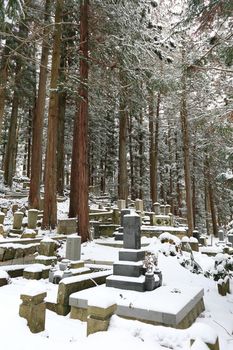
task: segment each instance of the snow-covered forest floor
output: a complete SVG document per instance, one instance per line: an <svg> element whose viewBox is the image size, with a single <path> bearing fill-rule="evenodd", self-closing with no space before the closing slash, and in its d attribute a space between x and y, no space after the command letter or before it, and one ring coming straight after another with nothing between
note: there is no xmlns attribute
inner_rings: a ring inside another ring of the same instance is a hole
<svg viewBox="0 0 233 350"><path fill-rule="evenodd" d="M161 243L159 239L142 237L142 242L150 244L145 249L158 254L158 265L163 275L163 285L174 287L185 285L204 288L204 296L205 310L190 328L181 330L160 326L154 326L137 321L123 319L115 315L111 319L110 326L107 332L100 332L86 337L86 323L69 318L69 313L66 317L60 316L46 309L46 318L45 331L37 334L32 334L27 326L27 321L19 316L20 295L29 285L33 288L40 288L47 291L47 299L56 299L57 287L46 280L34 281L25 280L21 277L11 279L11 283L0 288L0 306L1 314L0 321L1 349L10 350L17 347L18 350L40 349L47 350L51 349L62 350L80 349L84 350L96 348L105 349L131 348L152 350L163 349L186 350L190 349L202 350L207 349L202 342L197 341L191 347L189 338L199 338L209 343L217 335L219 339L221 350L230 350L233 346L233 293L222 297L218 294L216 280L204 277L203 273L195 274L182 266L180 262L184 257L189 259L189 253L183 253L183 257L175 256L167 256L161 252ZM95 240L82 244L81 255L82 260L112 261L117 260L119 248L100 246ZM194 257L203 271L214 270L214 258L194 251ZM67 209L67 202L59 204L59 217L64 217ZM65 245L59 251L61 257L64 253ZM231 279L231 292L233 289L233 284ZM43 233L52 235L48 231ZM164 299L164 303L170 302Z"/></svg>

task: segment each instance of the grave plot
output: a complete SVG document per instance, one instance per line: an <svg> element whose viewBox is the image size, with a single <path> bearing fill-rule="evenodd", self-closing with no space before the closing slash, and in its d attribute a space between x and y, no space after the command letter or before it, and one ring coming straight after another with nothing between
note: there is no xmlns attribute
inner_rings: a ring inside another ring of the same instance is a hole
<svg viewBox="0 0 233 350"><path fill-rule="evenodd" d="M204 292L202 288L191 288L188 286L162 286L162 277L161 273L156 265L156 259L145 259L145 251L141 249L140 216L134 213L123 215L123 247L119 252L119 260L113 263L113 275L106 277L106 286L94 287L84 291L80 291L70 295L69 302L71 309L71 317L77 318L82 320L87 319L87 332L88 334L101 330L106 330L108 325L109 319L114 313L122 317L139 320L144 322L169 326L176 328L186 328L191 325L204 309L204 305L203 298ZM101 305L99 300L110 300Z"/></svg>

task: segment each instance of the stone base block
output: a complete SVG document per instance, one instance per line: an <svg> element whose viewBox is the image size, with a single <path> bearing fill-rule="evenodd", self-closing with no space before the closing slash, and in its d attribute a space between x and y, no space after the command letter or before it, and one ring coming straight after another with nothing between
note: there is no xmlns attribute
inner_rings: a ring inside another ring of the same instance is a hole
<svg viewBox="0 0 233 350"><path fill-rule="evenodd" d="M123 241L123 233L117 232L115 233L114 234L115 240L118 241Z"/></svg>
<svg viewBox="0 0 233 350"><path fill-rule="evenodd" d="M84 261L80 260L78 261L70 261L70 268L73 269L80 268L84 267Z"/></svg>
<svg viewBox="0 0 233 350"><path fill-rule="evenodd" d="M115 276L113 275L106 278L106 286L120 289L137 291L140 292L144 292L145 290L145 276L135 277L127 277L127 279L122 276Z"/></svg>
<svg viewBox="0 0 233 350"><path fill-rule="evenodd" d="M101 331L107 331L109 324L109 320L102 320L96 319L91 316L88 316L87 319L87 335L88 335Z"/></svg>
<svg viewBox="0 0 233 350"><path fill-rule="evenodd" d="M113 264L113 275L125 276L134 277L139 277L141 274L142 276L143 269L143 265L141 261L139 262L130 262L132 261L122 262L122 264L119 260L119 262Z"/></svg>
<svg viewBox="0 0 233 350"><path fill-rule="evenodd" d="M87 314L88 316L87 309L85 308L80 308L71 306L70 317L70 318L75 319L77 319L81 321L87 321Z"/></svg>
<svg viewBox="0 0 233 350"><path fill-rule="evenodd" d="M38 280L41 279L42 273L42 271L33 272L29 271L24 271L23 274L23 278L28 279Z"/></svg>
<svg viewBox="0 0 233 350"><path fill-rule="evenodd" d="M133 261L135 262L140 261L145 259L145 251L141 250L129 249L125 249L120 251L119 252L119 260L122 261Z"/></svg>

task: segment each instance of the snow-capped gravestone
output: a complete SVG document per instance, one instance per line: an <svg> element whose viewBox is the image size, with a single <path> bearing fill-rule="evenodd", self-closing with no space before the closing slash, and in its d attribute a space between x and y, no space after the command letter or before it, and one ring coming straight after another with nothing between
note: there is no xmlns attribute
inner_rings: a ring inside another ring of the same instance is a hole
<svg viewBox="0 0 233 350"><path fill-rule="evenodd" d="M15 211L17 212L14 212L13 223L13 227L10 231L10 233L15 234L22 234L23 230L22 227L22 223L24 215L24 213L19 211Z"/></svg>
<svg viewBox="0 0 233 350"><path fill-rule="evenodd" d="M119 260L113 264L113 275L107 277L106 282L106 287L112 287L137 291L141 292L145 291L145 277L143 274L143 261L145 257L145 251L141 250L141 243L140 220L140 216L134 213L128 214L123 217L123 249L119 251Z"/></svg>
<svg viewBox="0 0 233 350"><path fill-rule="evenodd" d="M38 210L36 209L29 209L28 212L28 228L31 229L36 229L37 224Z"/></svg>
<svg viewBox="0 0 233 350"><path fill-rule="evenodd" d="M73 261L80 260L81 254L81 237L76 234L68 236L67 235L66 248L66 259L73 260Z"/></svg>
<svg viewBox="0 0 233 350"><path fill-rule="evenodd" d="M123 219L125 215L130 214L130 209L129 209L125 208L127 209L122 209L120 215L120 224L121 226L117 229L119 230L115 231L114 236L115 236L115 240L122 241L123 239Z"/></svg>

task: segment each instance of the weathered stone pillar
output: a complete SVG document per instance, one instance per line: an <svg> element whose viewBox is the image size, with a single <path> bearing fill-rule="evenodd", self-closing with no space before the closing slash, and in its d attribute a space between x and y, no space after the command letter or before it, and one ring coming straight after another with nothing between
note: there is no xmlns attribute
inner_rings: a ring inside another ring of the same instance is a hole
<svg viewBox="0 0 233 350"><path fill-rule="evenodd" d="M143 200L139 199L136 199L135 202L135 207L136 211L140 211L142 214L144 210L143 205Z"/></svg>
<svg viewBox="0 0 233 350"><path fill-rule="evenodd" d="M165 205L160 205L160 211L161 215L165 215Z"/></svg>
<svg viewBox="0 0 233 350"><path fill-rule="evenodd" d="M38 210L36 209L32 209L28 210L28 228L31 229L36 229L37 224Z"/></svg>
<svg viewBox="0 0 233 350"><path fill-rule="evenodd" d="M53 240L50 238L43 238L45 239L41 240L39 248L39 253L40 255L49 256L54 256L57 248L57 242Z"/></svg>
<svg viewBox="0 0 233 350"><path fill-rule="evenodd" d="M96 306L88 306L87 315L88 313L87 320L87 335L89 335L95 333L99 331L107 331L109 324L111 316L113 315L116 309L116 304L112 304L104 307Z"/></svg>
<svg viewBox="0 0 233 350"><path fill-rule="evenodd" d="M113 208L112 220L113 224L115 224L119 225L120 223L120 213L119 208Z"/></svg>
<svg viewBox="0 0 233 350"><path fill-rule="evenodd" d="M120 211L123 209L125 209L126 205L126 204L125 200L121 199L117 200L117 205Z"/></svg>
<svg viewBox="0 0 233 350"><path fill-rule="evenodd" d="M155 215L160 215L160 204L157 202L156 201L153 205L153 209L155 213Z"/></svg>
<svg viewBox="0 0 233 350"><path fill-rule="evenodd" d="M20 230L22 226L22 223L24 214L21 212L17 211L14 213L13 224L13 229Z"/></svg>
<svg viewBox="0 0 233 350"><path fill-rule="evenodd" d="M140 221L141 219L139 215L135 214L128 214L123 217L123 247L127 249L140 249L141 247L141 236L140 225L141 227Z"/></svg>
<svg viewBox="0 0 233 350"><path fill-rule="evenodd" d="M66 258L70 260L80 260L81 254L81 237L76 235L69 235L71 236L67 236L66 247Z"/></svg>
<svg viewBox="0 0 233 350"><path fill-rule="evenodd" d="M19 207L19 205L17 204L13 204L12 207L12 212L13 214L18 211Z"/></svg>
<svg viewBox="0 0 233 350"><path fill-rule="evenodd" d="M44 301L45 296L46 297L47 293L45 292L39 292L39 293L35 291L27 294L21 294L20 299L22 300L22 304L20 304L19 313L19 315L27 320L29 328L32 333L36 333L44 331L45 327L45 315L46 305Z"/></svg>
<svg viewBox="0 0 233 350"><path fill-rule="evenodd" d="M2 212L0 212L0 224L2 224L3 226L4 222L5 214Z"/></svg>
<svg viewBox="0 0 233 350"><path fill-rule="evenodd" d="M170 214L171 210L171 205L167 204L165 206L165 214L168 215Z"/></svg>

